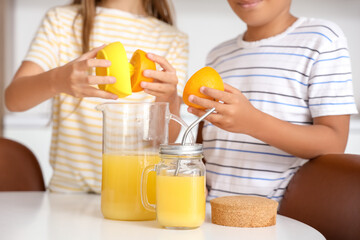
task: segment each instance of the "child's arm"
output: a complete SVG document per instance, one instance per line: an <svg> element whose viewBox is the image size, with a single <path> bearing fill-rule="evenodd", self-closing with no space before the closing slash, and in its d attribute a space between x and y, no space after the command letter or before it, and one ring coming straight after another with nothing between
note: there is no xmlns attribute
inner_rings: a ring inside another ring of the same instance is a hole
<svg viewBox="0 0 360 240"><path fill-rule="evenodd" d="M66 93L76 97L99 97L109 99L117 99L117 95L103 91L96 88L90 85L113 83L116 81L113 77L90 76L88 72L91 67L107 67L111 64L110 60L94 59L97 53L103 46L92 50L69 63L63 66L44 72L43 70L38 64L28 61L23 62L14 77L13 81L7 88L5 92L5 101L7 108L11 111L25 111L54 96L60 93Z"/></svg>
<svg viewBox="0 0 360 240"><path fill-rule="evenodd" d="M238 90L226 84L225 85L225 92L203 87L201 88L201 92L225 103L221 103L193 96L189 96L189 101L202 106L208 109L215 107L217 112L216 114L212 114L205 119L227 131L247 134L293 155L303 158L310 159L323 154L332 153L343 153L346 146L349 128L349 121L350 117L348 115L330 116L314 118L313 125L307 126L297 125L284 121L278 119L260 111L253 107L243 94ZM199 116L206 112L193 108L189 108L189 112Z"/></svg>

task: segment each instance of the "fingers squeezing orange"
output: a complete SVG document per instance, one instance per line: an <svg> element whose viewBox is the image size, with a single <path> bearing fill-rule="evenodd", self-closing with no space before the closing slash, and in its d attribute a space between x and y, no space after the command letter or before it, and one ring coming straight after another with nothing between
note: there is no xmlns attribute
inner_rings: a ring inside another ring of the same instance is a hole
<svg viewBox="0 0 360 240"><path fill-rule="evenodd" d="M224 85L222 80L220 76L215 69L214 69L210 67L205 67L195 72L197 73L193 74L186 84L184 89L183 96L183 100L186 105L196 108L204 110L205 108L196 104L189 102L188 98L189 98L190 95L194 95L198 97L207 99L212 100L216 100L206 95L205 95L200 92L200 88L203 86L219 90L224 91Z"/></svg>
<svg viewBox="0 0 360 240"><path fill-rule="evenodd" d="M154 80L151 78L146 77L143 75L143 71L147 69L154 70L156 70L156 66L154 62L152 60L148 59L145 52L139 49L137 50L136 50L132 57L130 61L130 63L134 68L134 72L131 78L132 93L133 92L139 92L143 90L143 88L139 84L143 81L147 82L151 82Z"/></svg>
<svg viewBox="0 0 360 240"><path fill-rule="evenodd" d="M134 92L139 92L143 90L140 85L141 81L152 82L154 79L143 76L143 71L146 69L156 70L156 66L154 62L147 58L145 52L141 50L136 50L131 59L129 64L127 59L126 52L123 46L120 42L115 42L106 46L97 53L97 59L106 59L111 61L111 66L106 68L100 67L96 67L96 76L112 76L116 78L116 82L112 84L99 84L99 88L106 91L111 92L115 94L119 97L125 97L130 95Z"/></svg>

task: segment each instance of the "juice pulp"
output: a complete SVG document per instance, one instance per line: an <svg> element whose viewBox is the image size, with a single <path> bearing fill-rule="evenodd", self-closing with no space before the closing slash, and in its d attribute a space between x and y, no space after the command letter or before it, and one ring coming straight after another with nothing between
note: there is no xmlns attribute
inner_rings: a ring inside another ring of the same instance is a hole
<svg viewBox="0 0 360 240"><path fill-rule="evenodd" d="M110 154L103 154L102 186L101 197L101 209L105 218L120 220L152 220L156 217L155 213L149 211L144 208L141 202L141 190L140 186L141 182L141 176L143 171L146 166L157 164L160 159L158 155L132 155ZM147 190L149 202L155 205L155 172L150 172L148 179Z"/></svg>
<svg viewBox="0 0 360 240"><path fill-rule="evenodd" d="M166 176L156 175L156 204L157 220L162 226L172 228L195 228L200 226L203 222L205 218L205 180L204 176L197 176L193 177L189 176Z"/></svg>

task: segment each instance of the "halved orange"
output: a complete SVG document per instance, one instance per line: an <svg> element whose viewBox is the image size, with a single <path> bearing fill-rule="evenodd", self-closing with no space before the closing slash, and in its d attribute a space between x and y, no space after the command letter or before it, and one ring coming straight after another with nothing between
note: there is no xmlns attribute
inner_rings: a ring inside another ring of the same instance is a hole
<svg viewBox="0 0 360 240"><path fill-rule="evenodd" d="M152 60L148 59L145 52L139 49L134 52L134 53L131 58L130 63L134 68L134 72L131 78L132 93L133 92L139 92L143 90L143 88L139 84L143 81L148 82L152 82L153 80L154 79L143 76L143 71L147 69L154 70L156 70L156 66L154 62Z"/></svg>
<svg viewBox="0 0 360 240"><path fill-rule="evenodd" d="M183 96L183 100L186 105L196 108L205 110L205 108L196 104L194 104L188 101L188 96L193 95L203 98L214 100L216 99L214 99L201 93L199 89L203 86L219 90L224 91L224 85L220 75L218 74L216 70L210 67L205 67L195 72L187 82L184 89Z"/></svg>

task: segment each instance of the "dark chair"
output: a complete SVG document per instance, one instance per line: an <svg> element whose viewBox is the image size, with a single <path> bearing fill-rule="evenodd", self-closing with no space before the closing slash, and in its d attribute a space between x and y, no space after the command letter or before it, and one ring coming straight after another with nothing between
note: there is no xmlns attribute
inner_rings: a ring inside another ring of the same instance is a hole
<svg viewBox="0 0 360 240"><path fill-rule="evenodd" d="M45 187L42 172L39 164L34 154L25 146L15 141L4 138L0 138L0 191L45 191Z"/></svg>
<svg viewBox="0 0 360 240"><path fill-rule="evenodd" d="M329 240L342 239L340 240L353 239L360 239L360 155L340 154L331 154L322 156L309 161L301 167L290 182L284 196L279 209L279 214L298 220L311 226L319 231Z"/></svg>

